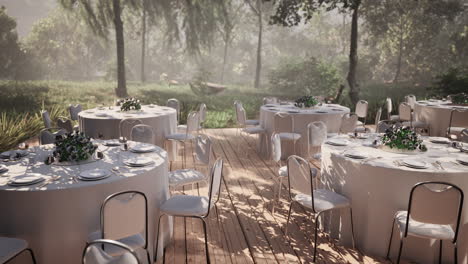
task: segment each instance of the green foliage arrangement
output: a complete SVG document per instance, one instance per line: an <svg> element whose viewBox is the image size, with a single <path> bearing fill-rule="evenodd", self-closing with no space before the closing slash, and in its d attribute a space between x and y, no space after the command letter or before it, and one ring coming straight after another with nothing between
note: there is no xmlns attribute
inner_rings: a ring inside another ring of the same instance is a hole
<svg viewBox="0 0 468 264"><path fill-rule="evenodd" d="M141 110L141 105L140 100L138 100L134 98L126 98L118 101L117 105L120 106L120 110L122 111L126 111Z"/></svg>
<svg viewBox="0 0 468 264"><path fill-rule="evenodd" d="M455 94L450 96L451 100L453 104L462 105L467 105L468 103L468 94L466 93L458 93L460 94Z"/></svg>
<svg viewBox="0 0 468 264"><path fill-rule="evenodd" d="M311 107L316 106L319 102L319 100L313 96L303 96L295 100L295 106L300 108L305 107Z"/></svg>
<svg viewBox="0 0 468 264"><path fill-rule="evenodd" d="M382 138L382 144L392 149L405 150L416 150L427 151L426 146L421 142L423 142L415 132L408 127L399 127L393 126L387 130Z"/></svg>
<svg viewBox="0 0 468 264"><path fill-rule="evenodd" d="M58 160L59 162L74 161L83 161L89 159L93 155L97 148L97 145L93 144L90 137L88 137L82 132L73 132L65 135L59 135L56 140L55 147L54 155Z"/></svg>

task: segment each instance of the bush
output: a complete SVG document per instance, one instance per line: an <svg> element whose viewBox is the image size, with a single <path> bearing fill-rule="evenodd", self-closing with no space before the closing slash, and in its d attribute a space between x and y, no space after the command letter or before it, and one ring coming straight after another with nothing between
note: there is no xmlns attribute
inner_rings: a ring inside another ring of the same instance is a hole
<svg viewBox="0 0 468 264"><path fill-rule="evenodd" d="M305 58L294 58L291 57L282 59L277 67L270 72L268 76L271 85L270 89L275 92L286 93L296 95L319 95L327 97L334 95L339 86L343 81L338 70L335 66L328 64L313 57Z"/></svg>
<svg viewBox="0 0 468 264"><path fill-rule="evenodd" d="M468 69L463 69L451 68L447 72L436 77L436 80L433 87L430 88L434 96L438 96L438 97L462 93L468 93Z"/></svg>

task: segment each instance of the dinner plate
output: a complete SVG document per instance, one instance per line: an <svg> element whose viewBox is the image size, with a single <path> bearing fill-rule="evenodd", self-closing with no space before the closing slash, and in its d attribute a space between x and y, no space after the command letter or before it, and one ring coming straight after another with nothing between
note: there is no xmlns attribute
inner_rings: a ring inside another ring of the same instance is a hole
<svg viewBox="0 0 468 264"><path fill-rule="evenodd" d="M4 165L0 165L0 174L7 172L9 170L8 167L7 167Z"/></svg>
<svg viewBox="0 0 468 264"><path fill-rule="evenodd" d="M332 138L338 135L338 133L328 133L327 136L327 138Z"/></svg>
<svg viewBox="0 0 468 264"><path fill-rule="evenodd" d="M468 157L458 157L456 160L457 162L461 164L466 165L468 166Z"/></svg>
<svg viewBox="0 0 468 264"><path fill-rule="evenodd" d="M148 105L147 107L151 108L155 108L157 106L153 105Z"/></svg>
<svg viewBox="0 0 468 264"><path fill-rule="evenodd" d="M450 143L450 140L448 138L442 137L430 137L429 140L430 142L438 144L446 144Z"/></svg>
<svg viewBox="0 0 468 264"><path fill-rule="evenodd" d="M286 112L291 113L298 113L301 111L295 110L289 110Z"/></svg>
<svg viewBox="0 0 468 264"><path fill-rule="evenodd" d="M35 173L29 173L31 174L20 175L22 176L17 176L11 179L8 183L8 185L15 186L26 186L36 184L41 182L45 180L43 176L39 174Z"/></svg>
<svg viewBox="0 0 468 264"><path fill-rule="evenodd" d="M110 176L111 172L107 170L101 169L96 168L96 169L87 170L80 173L79 176L80 178L88 180L92 180L101 179L105 177Z"/></svg>
<svg viewBox="0 0 468 264"><path fill-rule="evenodd" d="M267 104L263 106L270 107L274 107L277 105L271 104Z"/></svg>
<svg viewBox="0 0 468 264"><path fill-rule="evenodd" d="M153 161L151 158L145 157L133 157L123 161L124 164L131 167L141 167L149 165L153 163Z"/></svg>
<svg viewBox="0 0 468 264"><path fill-rule="evenodd" d="M363 159L367 158L367 156L362 154L360 153L362 152L353 151L349 151L351 152L346 152L344 155L344 156L355 159Z"/></svg>
<svg viewBox="0 0 468 264"><path fill-rule="evenodd" d="M423 161L409 159L407 160L403 160L402 163L404 165L411 168L418 169L424 169L428 167L427 163Z"/></svg>
<svg viewBox="0 0 468 264"><path fill-rule="evenodd" d="M106 113L96 113L95 116L100 117L106 117L109 115Z"/></svg>
<svg viewBox="0 0 468 264"><path fill-rule="evenodd" d="M317 110L319 111L315 111L315 113L329 113L327 111Z"/></svg>
<svg viewBox="0 0 468 264"><path fill-rule="evenodd" d="M332 111L342 111L342 109L333 108Z"/></svg>
<svg viewBox="0 0 468 264"><path fill-rule="evenodd" d="M107 146L119 146L122 144L117 140L108 140L104 142L104 145Z"/></svg>
<svg viewBox="0 0 468 264"><path fill-rule="evenodd" d="M330 145L337 146L346 146L348 145L348 141L339 139L332 139L334 138L327 140L326 143Z"/></svg>
<svg viewBox="0 0 468 264"><path fill-rule="evenodd" d="M131 153L132 152L139 153L145 153L152 152L156 150L156 148L155 146L150 144L138 143L130 148Z"/></svg>
<svg viewBox="0 0 468 264"><path fill-rule="evenodd" d="M10 156L12 152L17 153L19 153L21 158L22 157L26 156L30 153L28 151L24 150L13 150L9 151L6 151L0 154L0 157L3 158L10 158Z"/></svg>

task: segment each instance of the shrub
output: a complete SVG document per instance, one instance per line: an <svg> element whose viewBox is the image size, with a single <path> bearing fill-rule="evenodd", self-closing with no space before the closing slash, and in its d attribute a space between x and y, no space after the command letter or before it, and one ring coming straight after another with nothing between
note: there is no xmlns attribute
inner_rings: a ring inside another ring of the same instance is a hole
<svg viewBox="0 0 468 264"><path fill-rule="evenodd" d="M433 87L430 88L434 96L445 96L455 94L463 93L468 93L468 69L464 69L452 68L445 73L437 76Z"/></svg>
<svg viewBox="0 0 468 264"><path fill-rule="evenodd" d="M305 58L295 58L289 57L281 60L278 66L270 72L268 76L271 85L270 89L277 92L299 95L320 95L328 97L334 94L336 90L343 81L339 74L338 70L335 66L324 62L313 57Z"/></svg>

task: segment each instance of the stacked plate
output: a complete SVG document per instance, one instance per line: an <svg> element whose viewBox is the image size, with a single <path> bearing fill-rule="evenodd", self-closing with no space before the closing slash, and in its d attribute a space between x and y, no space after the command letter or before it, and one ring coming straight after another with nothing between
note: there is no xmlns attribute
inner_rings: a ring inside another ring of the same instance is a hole
<svg viewBox="0 0 468 264"><path fill-rule="evenodd" d="M326 111L320 110L316 110L318 111L315 111L315 113L329 113Z"/></svg>
<svg viewBox="0 0 468 264"><path fill-rule="evenodd" d="M301 111L295 110L289 110L286 112L291 113L298 113Z"/></svg>
<svg viewBox="0 0 468 264"><path fill-rule="evenodd" d="M348 141L340 139L330 138L332 139L327 140L326 143L330 145L337 146L346 146L348 145Z"/></svg>
<svg viewBox="0 0 468 264"><path fill-rule="evenodd" d="M10 150L12 151L7 151L0 154L0 158L6 159L11 157L10 156L12 153L15 158L18 153L20 157L23 157L28 155L28 151L24 150Z"/></svg>
<svg viewBox="0 0 468 264"><path fill-rule="evenodd" d="M426 162L417 160L407 159L409 160L402 160L401 163L403 165L410 168L417 169L424 169L428 168L428 166Z"/></svg>
<svg viewBox="0 0 468 264"><path fill-rule="evenodd" d="M429 140L430 142L438 144L446 144L450 143L450 140L448 138L442 137L430 137Z"/></svg>
<svg viewBox="0 0 468 264"><path fill-rule="evenodd" d="M118 140L114 139L110 140L108 140L104 142L104 145L107 146L120 146L121 144Z"/></svg>
<svg viewBox="0 0 468 264"><path fill-rule="evenodd" d="M4 165L0 165L0 174L2 174L8 171L8 168Z"/></svg>
<svg viewBox="0 0 468 264"><path fill-rule="evenodd" d="M8 185L16 187L27 186L39 183L44 181L45 180L43 176L39 174L33 173L29 173L31 174L27 174L20 176L15 177L11 179L8 183Z"/></svg>
<svg viewBox="0 0 468 264"><path fill-rule="evenodd" d="M145 157L133 157L123 161L124 164L130 167L142 167L147 166L151 164L153 164L153 160L151 158Z"/></svg>
<svg viewBox="0 0 468 264"><path fill-rule="evenodd" d="M343 155L346 157L348 157L354 159L365 159L368 157L356 151L350 151L352 152L347 152Z"/></svg>
<svg viewBox="0 0 468 264"><path fill-rule="evenodd" d="M100 117L106 117L109 115L105 113L96 113L95 116Z"/></svg>
<svg viewBox="0 0 468 264"><path fill-rule="evenodd" d="M271 104L267 104L263 106L267 107L274 107L277 105Z"/></svg>
<svg viewBox="0 0 468 264"><path fill-rule="evenodd" d="M80 180L87 181L94 181L101 180L107 178L111 176L111 172L107 170L101 169L91 169L93 170L89 170L81 172L78 177Z"/></svg>
<svg viewBox="0 0 468 264"><path fill-rule="evenodd" d="M457 160L457 162L463 165L468 166L468 157L458 157Z"/></svg>
<svg viewBox="0 0 468 264"><path fill-rule="evenodd" d="M136 153L147 153L152 152L156 150L156 148L155 146L150 144L138 143L130 148L130 151Z"/></svg>

